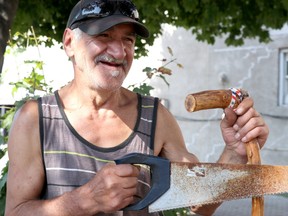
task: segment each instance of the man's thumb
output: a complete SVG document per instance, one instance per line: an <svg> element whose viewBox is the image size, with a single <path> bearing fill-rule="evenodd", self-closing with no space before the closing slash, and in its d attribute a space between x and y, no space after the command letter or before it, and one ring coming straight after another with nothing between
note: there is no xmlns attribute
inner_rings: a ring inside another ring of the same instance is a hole
<svg viewBox="0 0 288 216"><path fill-rule="evenodd" d="M222 118L221 125L224 128L232 127L235 123L237 119L237 115L236 114L233 110L234 109L229 108L225 108L224 111Z"/></svg>

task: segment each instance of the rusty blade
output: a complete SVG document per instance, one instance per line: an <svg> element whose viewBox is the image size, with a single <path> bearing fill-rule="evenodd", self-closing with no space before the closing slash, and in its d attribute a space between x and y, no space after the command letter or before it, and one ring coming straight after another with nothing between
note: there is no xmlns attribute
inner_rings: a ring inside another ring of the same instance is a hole
<svg viewBox="0 0 288 216"><path fill-rule="evenodd" d="M178 208L219 202L258 196L263 195L274 194L288 192L288 166L256 165L226 164L204 163L191 164L187 163L171 163L171 181L169 190L153 203L149 205L149 212L154 212Z"/></svg>

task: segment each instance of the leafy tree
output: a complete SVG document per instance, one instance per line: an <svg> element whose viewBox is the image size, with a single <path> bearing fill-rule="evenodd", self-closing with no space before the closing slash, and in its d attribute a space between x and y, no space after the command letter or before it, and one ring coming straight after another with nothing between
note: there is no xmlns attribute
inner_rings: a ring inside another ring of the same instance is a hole
<svg viewBox="0 0 288 216"><path fill-rule="evenodd" d="M245 38L258 38L260 42L268 42L270 39L268 29L280 29L288 20L288 0L168 0L157 0L151 1L137 0L133 0L137 6L140 14L151 33L151 37L146 40L138 40L138 45L137 56L146 55L145 44L151 45L156 37L161 35L161 23L167 23L186 28L191 30L198 40L213 44L215 41L215 37L224 36L227 45L234 45L238 46L243 44ZM19 6L12 30L13 34L17 31L24 32L32 26L34 26L37 35L45 35L60 41L71 9L78 0L24 0L19 2ZM15 2L17 4L18 0L2 0L0 3L1 8L7 11L12 9L6 5ZM1 20L0 22L0 32L3 27ZM3 33L8 34L7 27ZM6 41L2 39L0 34L0 41ZM10 21L13 14L11 12ZM4 49L1 44L0 49Z"/></svg>
<svg viewBox="0 0 288 216"><path fill-rule="evenodd" d="M9 29L11 28L13 20L15 16L18 5L18 0L3 0L1 1L0 2L0 74L1 74L4 57L5 50L6 44L8 40L9 36Z"/></svg>

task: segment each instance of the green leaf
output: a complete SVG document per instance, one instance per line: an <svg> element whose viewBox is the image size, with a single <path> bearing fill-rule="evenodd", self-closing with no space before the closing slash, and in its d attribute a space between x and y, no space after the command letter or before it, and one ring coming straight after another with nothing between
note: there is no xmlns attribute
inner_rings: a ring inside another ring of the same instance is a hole
<svg viewBox="0 0 288 216"><path fill-rule="evenodd" d="M150 95L150 91L154 89L152 86L145 84L147 83L143 83L138 87L134 87L132 91L136 93L138 93L144 95Z"/></svg>
<svg viewBox="0 0 288 216"><path fill-rule="evenodd" d="M161 75L156 75L159 77L165 82L168 87L170 86L170 85L166 79L165 76L164 76L160 74Z"/></svg>
<svg viewBox="0 0 288 216"><path fill-rule="evenodd" d="M187 213L189 213L189 209L187 208L178 208L180 209L176 209L164 211L164 216L184 216L191 215Z"/></svg>
<svg viewBox="0 0 288 216"><path fill-rule="evenodd" d="M0 215L3 216L4 216L6 201L6 190L7 174L7 170L8 172L7 164L6 166L2 171L2 178L0 180ZM4 170L4 175L3 173Z"/></svg>
<svg viewBox="0 0 288 216"><path fill-rule="evenodd" d="M157 70L156 68L146 67L141 71L146 73L151 72Z"/></svg>
<svg viewBox="0 0 288 216"><path fill-rule="evenodd" d="M0 191L6 190L5 189L6 184L7 180L7 176L8 174L7 171L8 171L7 164L5 168L3 168L2 172L2 176L0 180Z"/></svg>
<svg viewBox="0 0 288 216"><path fill-rule="evenodd" d="M168 46L167 48L170 55L173 56L173 50Z"/></svg>
<svg viewBox="0 0 288 216"><path fill-rule="evenodd" d="M2 118L3 118L1 126L1 128L7 129L9 130L11 126L14 116L15 112L15 108L12 108L6 112Z"/></svg>

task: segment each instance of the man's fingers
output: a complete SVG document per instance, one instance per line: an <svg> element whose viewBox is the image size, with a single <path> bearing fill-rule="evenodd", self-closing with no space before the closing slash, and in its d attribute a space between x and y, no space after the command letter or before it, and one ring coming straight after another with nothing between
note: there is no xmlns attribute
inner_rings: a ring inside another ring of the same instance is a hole
<svg viewBox="0 0 288 216"><path fill-rule="evenodd" d="M249 110L252 106L253 108L254 102L255 101L251 98L250 97L246 98L240 103L236 109L234 109L234 112L238 115L242 115L248 111L246 110Z"/></svg>
<svg viewBox="0 0 288 216"><path fill-rule="evenodd" d="M119 176L120 177L138 177L139 174L139 170L136 166L128 164L121 164L116 166L115 174Z"/></svg>

